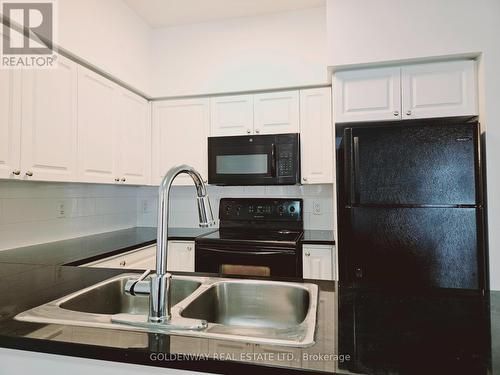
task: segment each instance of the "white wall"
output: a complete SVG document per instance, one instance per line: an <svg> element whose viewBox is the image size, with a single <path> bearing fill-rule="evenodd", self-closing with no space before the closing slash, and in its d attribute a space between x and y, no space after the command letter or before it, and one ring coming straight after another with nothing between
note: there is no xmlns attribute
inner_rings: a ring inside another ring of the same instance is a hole
<svg viewBox="0 0 500 375"><path fill-rule="evenodd" d="M329 184L321 185L285 186L224 187L209 186L209 193L214 215L217 219L220 198L253 197L281 197L300 198L304 199L304 227L307 229L332 230L334 217L333 210L333 185ZM198 214L196 204L194 186L176 186L172 187L169 221L171 227L198 227ZM156 226L157 220L156 210L157 198L157 188L142 187L138 193L138 226ZM313 207L313 202L320 202L321 214L314 214Z"/></svg>
<svg viewBox="0 0 500 375"><path fill-rule="evenodd" d="M152 36L150 27L121 0L58 0L58 37L60 46L82 59L149 96L153 77L151 73L151 48Z"/></svg>
<svg viewBox="0 0 500 375"><path fill-rule="evenodd" d="M191 95L256 90L307 85L324 84L328 80L326 66L326 26L325 7L268 15L233 19L215 22L158 29L153 33L153 89L151 94L155 97Z"/></svg>
<svg viewBox="0 0 500 375"><path fill-rule="evenodd" d="M137 188L133 187L106 185L28 182L0 181L0 250L54 241L110 231L134 227L137 221ZM66 217L61 217L59 210L60 202L64 202Z"/></svg>
<svg viewBox="0 0 500 375"><path fill-rule="evenodd" d="M489 235L490 279L492 289L500 290L500 209L500 168L496 165L500 159L500 114L498 107L500 96L500 50L499 46L500 24L500 0L494 0L377 0L327 0L328 35L328 64L334 68L384 62L393 62L457 54L481 54L479 72L480 120L486 132L487 143Z"/></svg>

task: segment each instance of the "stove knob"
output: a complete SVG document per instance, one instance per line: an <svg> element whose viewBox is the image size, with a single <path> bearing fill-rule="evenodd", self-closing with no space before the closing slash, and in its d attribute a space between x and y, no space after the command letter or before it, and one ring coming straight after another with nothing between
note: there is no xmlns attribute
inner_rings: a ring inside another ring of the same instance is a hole
<svg viewBox="0 0 500 375"><path fill-rule="evenodd" d="M279 210L278 208L280 214L284 213L285 209L283 206L279 206Z"/></svg>
<svg viewBox="0 0 500 375"><path fill-rule="evenodd" d="M291 212L289 213L294 213L295 211L295 207L294 206L290 206L289 211Z"/></svg>

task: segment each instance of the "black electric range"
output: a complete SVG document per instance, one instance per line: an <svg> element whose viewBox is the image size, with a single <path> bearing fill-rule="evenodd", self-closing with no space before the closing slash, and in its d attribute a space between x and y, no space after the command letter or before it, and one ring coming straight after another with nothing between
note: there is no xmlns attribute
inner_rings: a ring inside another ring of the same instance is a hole
<svg viewBox="0 0 500 375"><path fill-rule="evenodd" d="M220 202L219 209L220 229L215 232L196 238L195 267L195 272L205 272L254 276L265 276L302 277L302 259L300 249L300 241L303 235L303 201L299 199L257 198L223 198Z"/></svg>

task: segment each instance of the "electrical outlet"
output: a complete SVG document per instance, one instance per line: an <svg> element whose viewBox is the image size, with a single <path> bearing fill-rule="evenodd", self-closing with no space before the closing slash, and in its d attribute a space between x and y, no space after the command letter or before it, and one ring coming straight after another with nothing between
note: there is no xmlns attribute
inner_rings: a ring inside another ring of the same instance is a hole
<svg viewBox="0 0 500 375"><path fill-rule="evenodd" d="M314 201L313 204L313 211L314 215L320 215L322 214L321 203L318 201Z"/></svg>
<svg viewBox="0 0 500 375"><path fill-rule="evenodd" d="M145 200L142 200L142 212L145 213L149 212L150 208L150 205L148 200L147 199L143 199Z"/></svg>
<svg viewBox="0 0 500 375"><path fill-rule="evenodd" d="M57 204L57 218L66 218L67 216L67 212L66 205L65 201L59 201Z"/></svg>

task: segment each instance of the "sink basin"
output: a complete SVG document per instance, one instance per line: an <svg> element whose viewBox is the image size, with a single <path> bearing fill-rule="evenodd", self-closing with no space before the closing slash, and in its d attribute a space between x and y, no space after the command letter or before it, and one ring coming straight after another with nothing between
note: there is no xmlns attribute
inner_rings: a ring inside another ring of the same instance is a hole
<svg viewBox="0 0 500 375"><path fill-rule="evenodd" d="M148 322L149 304L149 296L131 296L124 293L124 286L128 280L138 278L138 274L127 273L117 276L19 314L14 319L30 322L145 332L156 332L193 337L295 347L306 347L314 344L314 338L318 300L318 288L316 284L200 277L174 275L172 279L171 306L172 322L182 320L189 323L201 320L206 321L200 329L181 329L173 324L162 324Z"/></svg>
<svg viewBox="0 0 500 375"><path fill-rule="evenodd" d="M132 277L121 277L108 282L86 290L71 297L59 304L59 308L63 309L87 313L100 314L107 314L111 315L123 313L138 314L148 314L149 310L149 296L131 296L123 293L126 282ZM201 285L201 281L177 278L173 278L171 286L171 295L172 305L176 304L190 295Z"/></svg>
<svg viewBox="0 0 500 375"><path fill-rule="evenodd" d="M202 293L181 312L181 316L189 318L202 319L212 323L228 326L233 326L267 328L287 328L297 326L305 320L309 307L309 294L307 290L288 285L282 285L275 283L221 282L213 285Z"/></svg>

